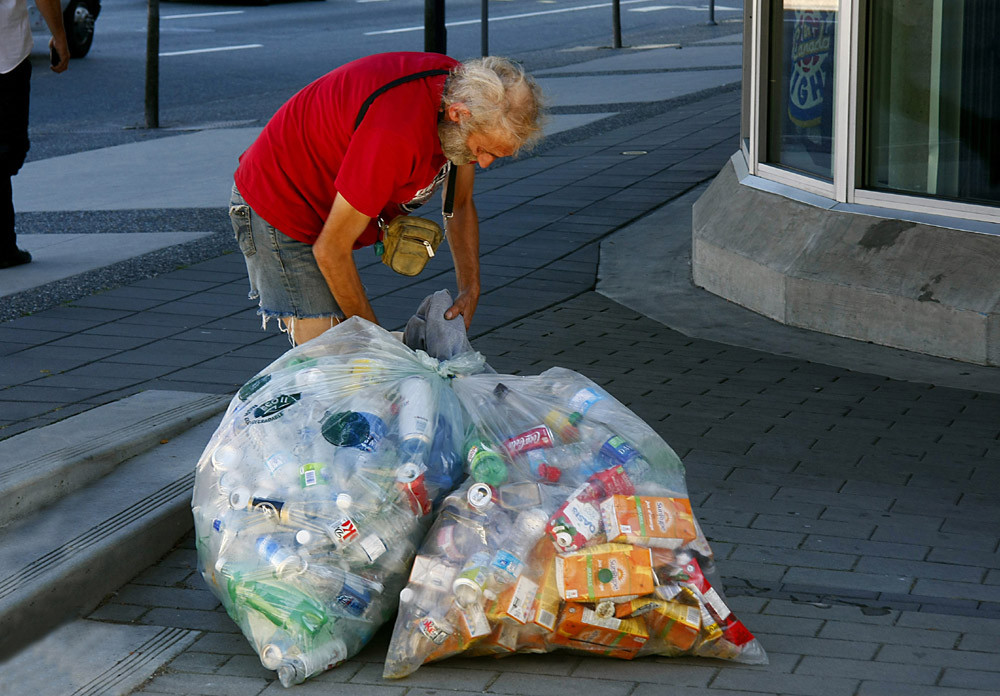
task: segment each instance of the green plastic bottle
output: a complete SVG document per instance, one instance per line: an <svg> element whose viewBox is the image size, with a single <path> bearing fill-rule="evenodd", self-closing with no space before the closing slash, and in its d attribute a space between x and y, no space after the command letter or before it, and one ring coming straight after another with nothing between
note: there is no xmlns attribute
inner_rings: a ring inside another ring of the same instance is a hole
<svg viewBox="0 0 1000 696"><path fill-rule="evenodd" d="M261 614L274 624L294 635L315 636L330 618L320 602L304 592L287 583L277 583L264 580L243 580L236 577L229 580L228 590L233 605L253 610Z"/></svg>

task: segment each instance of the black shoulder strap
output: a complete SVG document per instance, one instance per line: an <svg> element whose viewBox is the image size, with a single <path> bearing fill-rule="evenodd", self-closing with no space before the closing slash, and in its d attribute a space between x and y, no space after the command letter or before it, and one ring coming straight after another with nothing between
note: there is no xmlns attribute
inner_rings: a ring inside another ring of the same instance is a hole
<svg viewBox="0 0 1000 696"><path fill-rule="evenodd" d="M450 70L444 69L431 69L397 78L378 88L363 102L356 119L354 126L355 130L359 127L368 109L377 97L396 86L423 78L450 74ZM444 216L449 219L452 215L455 183L455 173L452 166L449 166L447 189L443 207Z"/></svg>
<svg viewBox="0 0 1000 696"><path fill-rule="evenodd" d="M450 74L450 71L446 69L432 69L400 77L378 88L365 100L360 109L354 125L355 130L359 127L368 109L377 97L383 93L399 85L427 77Z"/></svg>
<svg viewBox="0 0 1000 696"><path fill-rule="evenodd" d="M453 163L449 162L448 174L447 175L448 179L445 197L444 198L442 212L446 221L453 216L455 185L455 180L457 172Z"/></svg>

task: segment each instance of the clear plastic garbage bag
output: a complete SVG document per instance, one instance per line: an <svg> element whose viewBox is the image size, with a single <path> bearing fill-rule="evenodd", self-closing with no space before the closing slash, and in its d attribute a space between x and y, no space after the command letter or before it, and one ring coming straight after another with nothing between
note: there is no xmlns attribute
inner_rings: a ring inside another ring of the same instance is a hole
<svg viewBox="0 0 1000 696"><path fill-rule="evenodd" d="M647 655L712 657L761 664L768 660L761 645L730 610L716 580L713 554L693 512L680 459L656 432L592 381L574 371L556 367L536 376L480 374L453 380L452 386L466 411L468 419L463 450L470 477L462 487L447 496L415 560L399 606L383 676L399 679L425 663L459 654L470 656L571 650L626 659Z"/></svg>
<svg viewBox="0 0 1000 696"><path fill-rule="evenodd" d="M318 338L287 352L239 390L197 465L192 504L200 569L207 583L257 651L265 668L276 670L283 686L295 684L356 654L382 624L393 616L417 546L431 521L433 506L465 477L461 457L464 414L448 382L454 370L472 372L482 368L482 356L466 354L444 364L406 347L394 335L358 317L335 327Z"/></svg>

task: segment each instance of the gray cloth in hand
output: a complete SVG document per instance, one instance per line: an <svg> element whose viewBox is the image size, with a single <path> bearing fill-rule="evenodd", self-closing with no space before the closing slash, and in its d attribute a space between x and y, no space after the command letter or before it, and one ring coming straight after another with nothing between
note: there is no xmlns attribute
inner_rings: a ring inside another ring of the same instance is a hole
<svg viewBox="0 0 1000 696"><path fill-rule="evenodd" d="M467 336L464 318L460 315L450 320L445 318L444 313L454 303L448 290L440 290L423 299L415 314L407 321L403 337L404 344L414 350L422 350L435 359L443 361L473 350Z"/></svg>

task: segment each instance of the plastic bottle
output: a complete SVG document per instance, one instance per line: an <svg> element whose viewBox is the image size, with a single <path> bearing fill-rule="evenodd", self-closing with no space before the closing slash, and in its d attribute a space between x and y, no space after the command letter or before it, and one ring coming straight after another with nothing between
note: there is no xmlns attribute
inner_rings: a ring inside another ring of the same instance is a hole
<svg viewBox="0 0 1000 696"><path fill-rule="evenodd" d="M511 460L515 460L531 451L542 448L551 448L556 444L553 432L543 419L536 415L537 407L502 383L497 384L493 391L493 395L501 405L500 415L506 436L501 445Z"/></svg>
<svg viewBox="0 0 1000 696"><path fill-rule="evenodd" d="M634 486L645 478L649 471L650 465L636 448L625 439L601 423L589 423L581 422L578 427L580 440L588 445L595 454L597 458L606 463L607 467L622 466Z"/></svg>
<svg viewBox="0 0 1000 696"><path fill-rule="evenodd" d="M426 462L432 446L437 421L433 386L427 378L421 375L413 375L400 381L398 385L397 415L395 421L400 450L405 458L411 461Z"/></svg>
<svg viewBox="0 0 1000 696"><path fill-rule="evenodd" d="M564 382L555 387L555 392L565 404L569 411L578 413L588 421L598 421L606 423L613 423L621 414L621 407L617 405L609 393L597 386L582 386L568 382Z"/></svg>
<svg viewBox="0 0 1000 696"><path fill-rule="evenodd" d="M228 581L228 592L232 606L255 611L278 627L288 632L291 638L304 640L308 637L316 635L329 619L328 615L321 602L300 589L286 582L270 580L255 580L245 579L240 573L236 573Z"/></svg>
<svg viewBox="0 0 1000 696"><path fill-rule="evenodd" d="M499 486L508 479L508 469L505 460L499 453L497 446L479 432L475 430L466 441L464 449L466 453L466 463L470 475L475 481L480 482L493 486Z"/></svg>
<svg viewBox="0 0 1000 696"><path fill-rule="evenodd" d="M365 615L372 603L372 583L339 567L317 563L311 563L302 580L327 601L338 612L354 618L359 618Z"/></svg>
<svg viewBox="0 0 1000 696"><path fill-rule="evenodd" d="M348 407L332 413L323 420L321 430L323 438L335 446L354 447L369 452L376 452L388 434L391 405L375 387L359 390L344 400L343 405Z"/></svg>
<svg viewBox="0 0 1000 696"><path fill-rule="evenodd" d="M527 565L529 556L535 545L544 535L549 517L542 509L529 509L520 512L515 520L509 533L501 546L493 556L490 562L490 567L494 580L502 586L517 580Z"/></svg>
<svg viewBox="0 0 1000 696"><path fill-rule="evenodd" d="M385 661L385 673L403 675L411 673L424 662L426 658L455 633L455 628L443 617L451 601L449 595L426 586L414 585L405 587L399 594L399 616L398 623L404 630L394 630Z"/></svg>
<svg viewBox="0 0 1000 696"><path fill-rule="evenodd" d="M537 449L526 453L525 458L531 476L538 480L554 483L564 483L568 480L583 481L595 472L607 467L595 462L595 457L589 446L581 441L549 448Z"/></svg>
<svg viewBox="0 0 1000 696"><path fill-rule="evenodd" d="M480 551L468 558L452 584L452 591L457 602L464 607L481 602L487 587L490 575L490 564L491 558L488 551Z"/></svg>
<svg viewBox="0 0 1000 696"><path fill-rule="evenodd" d="M287 688L304 681L308 678L325 670L333 667L347 659L347 647L343 640L335 637L331 637L323 643L305 652L297 652L290 654L283 654L276 661L274 649L269 657L269 662L276 663L275 669L282 686Z"/></svg>
<svg viewBox="0 0 1000 696"><path fill-rule="evenodd" d="M283 579L302 574L308 565L307 560L295 550L294 546L286 543L272 535L263 535L257 538L255 545L258 555L265 565L269 567L277 578Z"/></svg>

